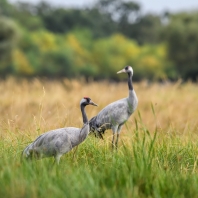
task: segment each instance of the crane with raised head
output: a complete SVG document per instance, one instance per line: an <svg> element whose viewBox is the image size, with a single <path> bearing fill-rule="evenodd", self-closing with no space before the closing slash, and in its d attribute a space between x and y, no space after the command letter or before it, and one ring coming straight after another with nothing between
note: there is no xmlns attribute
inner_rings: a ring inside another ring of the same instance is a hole
<svg viewBox="0 0 198 198"><path fill-rule="evenodd" d="M113 134L112 143L113 148L118 146L119 135L123 125L129 118L135 110L137 107L138 103L138 99L134 89L133 86L132 82L133 70L131 66L126 66L125 68L117 72L117 74L122 73L127 73L128 75L128 85L129 93L128 97L121 99L111 103L105 107L94 117L89 121L90 127L91 132L96 132L96 134L98 134L100 138L103 138L102 135L103 132L108 129L112 129ZM115 136L117 133L117 137L115 141Z"/></svg>
<svg viewBox="0 0 198 198"><path fill-rule="evenodd" d="M35 158L36 159L40 159L46 157L54 157L57 164L59 164L60 159L62 155L68 152L81 143L85 140L88 135L90 131L90 129L87 116L85 111L85 107L88 105L92 105L97 106L89 97L84 97L80 102L80 106L84 124L82 128L69 127L57 129L47 132L43 134L38 137L22 151L22 158L29 159Z"/></svg>

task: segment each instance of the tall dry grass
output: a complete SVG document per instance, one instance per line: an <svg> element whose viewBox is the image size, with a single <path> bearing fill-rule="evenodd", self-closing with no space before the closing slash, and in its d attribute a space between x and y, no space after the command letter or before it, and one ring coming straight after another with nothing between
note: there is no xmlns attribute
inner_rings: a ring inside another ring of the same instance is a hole
<svg viewBox="0 0 198 198"><path fill-rule="evenodd" d="M7 138L19 136L30 140L39 134L52 129L68 126L74 126L78 127L82 126L82 119L79 104L80 99L84 96L88 96L100 106L98 107L87 106L87 111L88 119L97 114L101 109L111 102L127 96L128 94L127 82L114 83L104 82L95 82L85 83L82 79L81 81L64 79L65 80L48 80L30 79L32 80L23 79L7 78L9 79L0 81L0 90L1 94L0 99L0 137ZM139 101L138 107L136 111L130 118L126 125L130 127L135 128L134 120L140 120L140 115L145 126L152 132L156 129L161 133L174 134L183 137L189 136L197 137L198 123L197 115L198 109L198 85L190 83L181 84L180 80L177 83L151 84L144 82L134 84L134 88L137 94ZM121 138L123 138L134 135L127 132L127 127L123 127ZM112 133L107 131L107 138ZM152 105L155 112L155 116L152 111Z"/></svg>

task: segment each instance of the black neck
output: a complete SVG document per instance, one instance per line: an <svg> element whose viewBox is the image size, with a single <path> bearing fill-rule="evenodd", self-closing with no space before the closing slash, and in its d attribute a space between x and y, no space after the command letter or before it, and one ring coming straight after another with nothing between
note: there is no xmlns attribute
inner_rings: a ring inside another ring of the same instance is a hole
<svg viewBox="0 0 198 198"><path fill-rule="evenodd" d="M89 121L88 120L85 110L85 105L83 104L81 104L81 110L83 119L83 123L85 124Z"/></svg>
<svg viewBox="0 0 198 198"><path fill-rule="evenodd" d="M128 84L129 90L133 91L131 90L133 90L132 79L132 73L130 71L128 74Z"/></svg>

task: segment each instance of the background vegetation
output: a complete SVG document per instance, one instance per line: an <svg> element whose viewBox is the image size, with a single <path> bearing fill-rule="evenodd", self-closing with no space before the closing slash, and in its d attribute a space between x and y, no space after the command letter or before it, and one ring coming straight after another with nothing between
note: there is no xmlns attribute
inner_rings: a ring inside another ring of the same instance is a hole
<svg viewBox="0 0 198 198"><path fill-rule="evenodd" d="M116 0L100 0L88 8L72 8L52 7L49 3L43 2L37 4L23 3L11 4L6 0L1 0L0 5L0 72L1 76L9 75L24 76L28 77L35 76L58 77L75 77L84 76L88 81L90 77L94 79L103 79L105 78L117 80L122 77L115 75L118 68L128 65L132 65L135 72L134 80L140 80L145 78L149 80L162 80L166 79L175 80L179 78L196 80L198 73L198 48L198 12L195 11L190 13L185 12L173 14L167 12L159 14L142 14L141 7L137 2L127 2Z"/></svg>

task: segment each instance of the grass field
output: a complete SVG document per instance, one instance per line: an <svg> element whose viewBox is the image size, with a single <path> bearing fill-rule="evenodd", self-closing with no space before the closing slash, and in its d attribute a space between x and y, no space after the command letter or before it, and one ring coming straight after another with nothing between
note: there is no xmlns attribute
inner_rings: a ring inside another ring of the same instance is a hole
<svg viewBox="0 0 198 198"><path fill-rule="evenodd" d="M0 197L32 197L46 197L50 198L59 197L138 197L198 197L198 97L198 85L190 83L182 84L178 82L174 84L149 84L145 82L134 85L139 101L138 109L129 119L121 133L118 151L112 152L110 143L112 136L111 130L106 132L103 141L91 135L80 145L74 150L62 157L59 166L52 167L53 159L49 158L29 163L20 163L21 151L40 134L46 131L67 126L82 127L82 119L79 104L80 99L84 96L89 96L100 107L87 106L88 119L95 115L105 106L111 102L127 96L128 90L126 82L121 83L93 82L86 84L82 81L68 80L55 81L32 79L31 81L10 78L0 82L0 167Z"/></svg>

